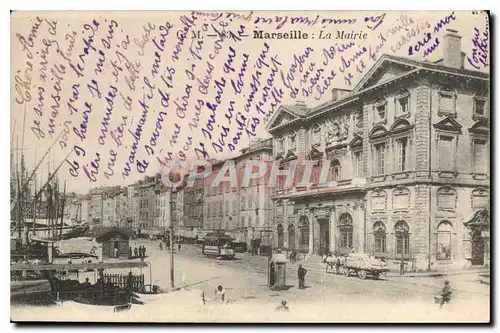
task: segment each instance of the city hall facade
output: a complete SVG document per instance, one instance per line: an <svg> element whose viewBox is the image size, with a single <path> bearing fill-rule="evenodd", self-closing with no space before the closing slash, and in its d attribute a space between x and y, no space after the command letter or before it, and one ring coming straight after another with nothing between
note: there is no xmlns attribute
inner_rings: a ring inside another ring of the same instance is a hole
<svg viewBox="0 0 500 333"><path fill-rule="evenodd" d="M273 245L278 248L318 254L329 252L362 252L389 259L404 260L416 270L489 265L490 195L489 147L490 143L489 106L489 74L464 69L464 55L461 51L461 37L454 31L448 31L442 42L443 58L436 62L422 62L386 55L382 56L352 91L333 89L331 101L311 108L301 102L288 106L282 105L266 126L273 139L273 158L285 171L292 160L296 160L298 173L305 172L299 160L314 160L309 184L301 187L296 181L288 188L284 181L279 181L272 196L274 228ZM329 160L328 179L337 186L324 186L319 181L320 169Z"/></svg>

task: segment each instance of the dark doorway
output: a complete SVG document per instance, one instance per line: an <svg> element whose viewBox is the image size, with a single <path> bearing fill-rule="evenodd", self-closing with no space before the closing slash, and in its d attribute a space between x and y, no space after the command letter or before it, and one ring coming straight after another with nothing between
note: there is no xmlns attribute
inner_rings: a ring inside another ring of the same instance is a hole
<svg viewBox="0 0 500 333"><path fill-rule="evenodd" d="M481 234L481 230L477 230L473 232L472 237L471 252L472 260L471 264L474 266L479 266L484 265L484 253L485 251L484 240Z"/></svg>
<svg viewBox="0 0 500 333"><path fill-rule="evenodd" d="M330 232L329 221L325 219L319 221L320 231L320 250L319 248L320 253L318 254L322 255L327 253L331 250L329 249L330 241Z"/></svg>

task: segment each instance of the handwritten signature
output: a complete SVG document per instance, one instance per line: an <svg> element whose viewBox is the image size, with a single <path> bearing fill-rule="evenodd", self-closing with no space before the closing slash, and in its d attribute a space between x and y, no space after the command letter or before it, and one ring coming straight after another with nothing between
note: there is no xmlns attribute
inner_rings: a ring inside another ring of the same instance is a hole
<svg viewBox="0 0 500 333"><path fill-rule="evenodd" d="M478 28L474 27L474 38L472 39L473 45L472 52L471 56L468 56L467 59L470 65L479 70L483 68L489 67L487 59L488 58L489 38L489 30L487 24L485 29L482 33Z"/></svg>

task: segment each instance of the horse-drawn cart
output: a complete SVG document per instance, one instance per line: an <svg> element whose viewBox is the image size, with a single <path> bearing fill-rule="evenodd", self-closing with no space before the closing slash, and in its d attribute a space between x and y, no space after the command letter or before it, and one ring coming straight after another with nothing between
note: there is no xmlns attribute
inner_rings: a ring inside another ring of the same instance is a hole
<svg viewBox="0 0 500 333"><path fill-rule="evenodd" d="M361 254L351 253L346 256L344 261L341 262L340 272L345 276L356 275L361 279L366 279L367 276L370 276L377 280L381 275L389 271L387 264L383 261L372 256L367 254Z"/></svg>

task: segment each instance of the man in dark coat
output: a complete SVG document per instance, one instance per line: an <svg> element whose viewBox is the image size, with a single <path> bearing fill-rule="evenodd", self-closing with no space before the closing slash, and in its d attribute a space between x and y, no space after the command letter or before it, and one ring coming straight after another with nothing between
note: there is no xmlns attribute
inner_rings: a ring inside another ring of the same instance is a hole
<svg viewBox="0 0 500 333"><path fill-rule="evenodd" d="M298 271L299 287L297 288L301 289L305 289L305 278L307 271L305 268L303 268L301 264L299 264Z"/></svg>

